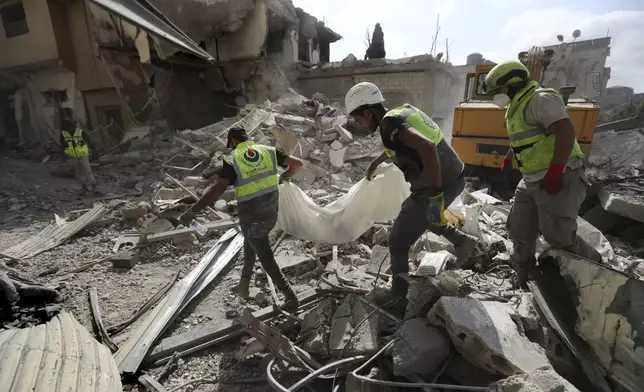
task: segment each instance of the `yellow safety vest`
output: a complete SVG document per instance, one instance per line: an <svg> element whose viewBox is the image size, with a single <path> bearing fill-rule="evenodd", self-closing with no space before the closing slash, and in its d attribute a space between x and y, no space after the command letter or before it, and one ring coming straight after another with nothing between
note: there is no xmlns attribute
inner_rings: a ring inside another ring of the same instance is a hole
<svg viewBox="0 0 644 392"><path fill-rule="evenodd" d="M540 88L538 82L532 81L529 85L517 93L506 110L505 120L511 146L518 161L520 171L524 174L532 174L547 169L553 157L555 149L555 135L549 130L527 124L525 120L525 109L532 98L543 91L560 95L555 89ZM585 157L575 137L574 145L570 157L584 159Z"/></svg>
<svg viewBox="0 0 644 392"><path fill-rule="evenodd" d="M437 145L443 140L444 135L436 123L432 119L419 109L409 104L403 104L403 105L388 111L385 115L383 119L389 117L396 117L401 119ZM388 157L392 158L395 154L395 151L389 149L385 147L384 150Z"/></svg>
<svg viewBox="0 0 644 392"><path fill-rule="evenodd" d="M68 131L62 130L62 134L64 139L65 146L64 152L68 157L75 158L79 158L88 156L89 154L88 146L86 144L83 138L83 130L77 127L73 134L73 135Z"/></svg>
<svg viewBox="0 0 644 392"><path fill-rule="evenodd" d="M240 202L246 201L277 190L279 181L277 173L277 156L275 148L268 146L258 145L251 141L247 141L238 144L228 157L224 156L224 161L233 166L236 174L236 182L234 186L237 199Z"/></svg>

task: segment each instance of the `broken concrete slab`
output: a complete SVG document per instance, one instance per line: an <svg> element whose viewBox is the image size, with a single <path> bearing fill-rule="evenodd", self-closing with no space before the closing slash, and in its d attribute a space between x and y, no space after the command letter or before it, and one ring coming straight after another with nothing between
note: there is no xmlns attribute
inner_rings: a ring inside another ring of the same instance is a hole
<svg viewBox="0 0 644 392"><path fill-rule="evenodd" d="M644 196L641 196L642 192L634 192L612 186L610 189L606 187L602 187L598 194L602 206L605 210L640 222L644 222Z"/></svg>
<svg viewBox="0 0 644 392"><path fill-rule="evenodd" d="M368 266L366 272L374 276L378 274L378 272L383 273L389 273L391 269L390 253L388 248L380 245L375 245L371 250L371 258Z"/></svg>
<svg viewBox="0 0 644 392"><path fill-rule="evenodd" d="M149 212L150 212L152 208L148 202L141 202L137 205L132 207L128 207L121 209L121 216L126 219L136 220L144 216Z"/></svg>
<svg viewBox="0 0 644 392"><path fill-rule="evenodd" d="M619 215L605 210L602 206L596 205L583 215L583 219L585 220L603 233L607 232L614 228L623 218Z"/></svg>
<svg viewBox="0 0 644 392"><path fill-rule="evenodd" d="M644 361L644 344L641 338L644 334L644 326L642 308L642 298L644 298L644 281L603 264L599 264L564 251L552 249L541 256L540 260L553 259L558 264L561 275L572 297L578 318L574 327L576 332L590 347L599 365L613 379L630 390L640 390L644 382L644 372L642 372Z"/></svg>
<svg viewBox="0 0 644 392"><path fill-rule="evenodd" d="M345 143L349 143L353 141L353 135L346 129L340 125L336 123L333 129L340 135L340 140Z"/></svg>
<svg viewBox="0 0 644 392"><path fill-rule="evenodd" d="M361 301L359 297L354 294L349 294L341 303L333 316L329 341L329 348L332 355L337 356L348 357L363 354L373 354L379 349L378 338L378 316L371 314L373 309Z"/></svg>
<svg viewBox="0 0 644 392"><path fill-rule="evenodd" d="M344 157L347 149L348 148L344 147L342 149L336 150L331 149L329 152L329 159L332 166L338 168L342 168L344 164Z"/></svg>
<svg viewBox="0 0 644 392"><path fill-rule="evenodd" d="M181 189L162 187L157 192L157 197L162 200L176 200L180 199L185 196L185 192Z"/></svg>
<svg viewBox="0 0 644 392"><path fill-rule="evenodd" d="M143 234L156 234L173 230L174 226L169 220L165 219L157 219L146 226L142 231Z"/></svg>
<svg viewBox="0 0 644 392"><path fill-rule="evenodd" d="M450 356L452 349L451 341L445 333L436 327L430 324L428 320L424 318L415 318L405 322L396 332L397 341L394 345L393 352L394 375L399 376L403 376L412 380L419 378L424 379L431 379L434 374Z"/></svg>
<svg viewBox="0 0 644 392"><path fill-rule="evenodd" d="M309 353L319 355L325 358L329 356L329 326L336 307L334 298L326 298L321 301L319 305L305 313L302 324L300 334L302 341L300 347Z"/></svg>
<svg viewBox="0 0 644 392"><path fill-rule="evenodd" d="M373 245L386 243L389 239L389 235L390 233L388 228L386 227L379 227L374 233L372 237L372 241Z"/></svg>
<svg viewBox="0 0 644 392"><path fill-rule="evenodd" d="M550 366L546 366L541 368L536 369L529 373L512 376L491 385L491 390L495 392L580 392L577 388L562 377Z"/></svg>
<svg viewBox="0 0 644 392"><path fill-rule="evenodd" d="M347 189L351 188L352 184L352 182L350 178L344 173L339 173L335 174L331 174L331 184L336 186L340 188Z"/></svg>
<svg viewBox="0 0 644 392"><path fill-rule="evenodd" d="M407 275L405 278L409 284L407 295L408 302L406 307L404 319L409 320L418 317L425 317L439 298L441 297L441 292L438 287L439 283L437 280L428 277Z"/></svg>
<svg viewBox="0 0 644 392"><path fill-rule="evenodd" d="M457 353L454 354L444 370L443 375L454 382L463 385L486 387L499 379L497 375L488 372L471 364L471 363L464 359L462 355Z"/></svg>
<svg viewBox="0 0 644 392"><path fill-rule="evenodd" d="M486 370L495 373L508 376L520 373L527 373L543 366L548 366L549 362L543 349L520 334L511 317L512 309L502 302L480 301L472 298L442 297L434 306L427 315L433 324L443 327L448 331L456 348L469 362Z"/></svg>

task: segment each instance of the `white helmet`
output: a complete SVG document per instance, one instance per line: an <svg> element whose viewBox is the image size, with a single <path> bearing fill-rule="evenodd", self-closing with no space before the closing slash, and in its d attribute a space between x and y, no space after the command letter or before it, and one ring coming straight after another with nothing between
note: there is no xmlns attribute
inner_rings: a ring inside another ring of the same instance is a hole
<svg viewBox="0 0 644 392"><path fill-rule="evenodd" d="M384 102L385 100L379 88L375 84L368 82L362 82L353 86L346 95L345 102L346 112L350 113L362 106L378 104Z"/></svg>

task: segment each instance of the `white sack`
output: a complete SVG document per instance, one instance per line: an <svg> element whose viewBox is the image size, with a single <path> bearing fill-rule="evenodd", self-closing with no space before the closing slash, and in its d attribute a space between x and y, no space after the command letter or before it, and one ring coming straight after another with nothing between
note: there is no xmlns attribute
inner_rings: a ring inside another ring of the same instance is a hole
<svg viewBox="0 0 644 392"><path fill-rule="evenodd" d="M293 184L287 183L280 185L279 202L279 213L278 224L281 229L299 239L334 244L346 243L354 241L369 229L374 222L395 219L400 211L402 202L410 195L409 185L405 180L401 171L392 164L378 166L375 177L370 181L364 179L353 185L346 194L324 207L320 207L299 188Z"/></svg>

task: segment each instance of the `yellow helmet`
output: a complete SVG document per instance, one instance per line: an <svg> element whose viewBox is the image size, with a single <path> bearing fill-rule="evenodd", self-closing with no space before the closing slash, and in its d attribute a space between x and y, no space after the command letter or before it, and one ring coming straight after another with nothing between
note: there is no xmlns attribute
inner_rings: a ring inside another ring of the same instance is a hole
<svg viewBox="0 0 644 392"><path fill-rule="evenodd" d="M500 92L503 88L523 85L530 81L530 73L526 66L517 60L511 60L498 64L492 68L483 81L481 87L484 92L488 94L495 94Z"/></svg>

